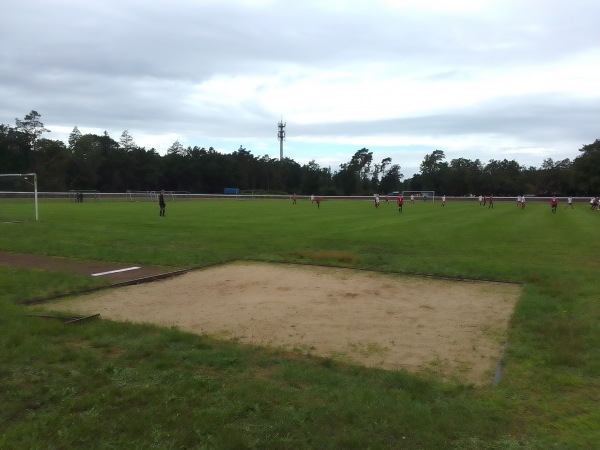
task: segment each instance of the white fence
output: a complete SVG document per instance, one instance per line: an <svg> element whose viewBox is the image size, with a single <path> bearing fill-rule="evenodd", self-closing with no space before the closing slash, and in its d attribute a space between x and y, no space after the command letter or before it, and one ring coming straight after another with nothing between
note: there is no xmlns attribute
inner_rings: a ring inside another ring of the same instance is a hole
<svg viewBox="0 0 600 450"><path fill-rule="evenodd" d="M174 191L165 191L165 198L172 201L215 200L264 200L268 199L291 200L291 195L241 193L237 195L225 194L196 194L188 192ZM89 195L84 195L83 202L108 201L141 202L156 202L160 191L128 191L126 192L115 192L111 193L95 192ZM50 201L73 201L73 191L68 192L37 192L38 199ZM31 200L34 196L34 192L0 191L0 200L9 201ZM352 200L373 201L374 197L370 196L321 196L322 200ZM478 197L456 197L446 196L447 203L456 202L478 202ZM551 197L526 196L527 202L549 202ZM508 197L494 197L495 202L516 202L516 196ZM574 203L589 203L590 197L573 197ZM306 200L310 201L310 195L295 195L298 201ZM557 197L560 203L566 204L567 196ZM427 203L438 203L442 200L437 195L434 201L430 199ZM385 203L386 195L380 195L380 202ZM397 197L390 195L389 202L395 202ZM405 197L405 204L411 201Z"/></svg>

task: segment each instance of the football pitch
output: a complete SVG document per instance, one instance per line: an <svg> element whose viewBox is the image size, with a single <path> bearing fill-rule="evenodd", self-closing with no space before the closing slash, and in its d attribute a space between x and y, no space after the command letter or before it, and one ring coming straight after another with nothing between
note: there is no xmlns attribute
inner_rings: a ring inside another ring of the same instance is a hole
<svg viewBox="0 0 600 450"><path fill-rule="evenodd" d="M3 448L89 446L99 448L121 446L175 448L580 448L592 448L598 439L600 388L600 307L597 301L597 274L600 261L597 235L600 213L581 203L552 215L549 204L530 202L523 211L512 201L497 201L491 210L475 201L405 204L401 214L393 201L376 209L370 201L324 199L319 208L308 200L236 200L169 201L165 217L159 217L158 205L148 202L40 202L40 222L0 223L0 251L125 264L200 269L235 262L290 263L320 269L340 268L402 279L397 296L425 280L443 281L447 299L452 298L458 282L520 286L502 331L488 329L504 347L502 378L495 383L474 384L459 377L441 377L434 363L417 372L368 364L318 353L318 344L281 346L284 336L260 346L233 333L189 333L179 327L151 325L132 319L103 319L73 327L31 316L35 309L22 306L28 299L86 290L108 283L100 279L56 271L0 266L2 336L0 398L7 407L0 415L0 443ZM367 341L356 351L377 360L382 351L381 343ZM482 315L476 298L461 311L463 316ZM161 294L163 301L175 303L174 289ZM420 287L410 293L417 300L426 294Z"/></svg>

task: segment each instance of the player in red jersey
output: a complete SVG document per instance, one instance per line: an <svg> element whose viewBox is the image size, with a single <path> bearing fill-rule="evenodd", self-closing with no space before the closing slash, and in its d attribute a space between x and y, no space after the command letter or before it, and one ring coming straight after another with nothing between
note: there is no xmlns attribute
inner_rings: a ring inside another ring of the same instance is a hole
<svg viewBox="0 0 600 450"><path fill-rule="evenodd" d="M558 202L557 198L555 197L554 196L551 200L550 205L551 203L551 208L553 213L556 213Z"/></svg>
<svg viewBox="0 0 600 450"><path fill-rule="evenodd" d="M403 208L404 198L401 194L397 199L398 209L401 214L403 212Z"/></svg>

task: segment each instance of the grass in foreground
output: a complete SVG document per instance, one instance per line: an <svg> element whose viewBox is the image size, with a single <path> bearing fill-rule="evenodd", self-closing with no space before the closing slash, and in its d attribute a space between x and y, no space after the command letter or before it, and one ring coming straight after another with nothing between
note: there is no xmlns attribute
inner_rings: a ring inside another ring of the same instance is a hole
<svg viewBox="0 0 600 450"><path fill-rule="evenodd" d="M524 292L511 323L505 376L497 388L475 388L408 374L349 366L331 360L240 345L155 327L98 321L75 327L31 317L17 302L59 291L69 292L90 286L87 279L36 271L0 268L0 402L0 448L404 448L592 448L600 437L596 424L600 422L600 353L598 349L600 309L596 294L599 246L595 237L600 215L582 207L552 215L548 205L529 204L523 212L509 202L489 210L474 203L449 203L446 208L422 204L406 206L403 215L390 203L375 210L370 202L326 201L319 209L307 202L270 201L217 201L169 203L166 218L159 218L157 206L147 203L42 204L40 223L5 226L0 237L0 250L123 262L193 267L234 259L308 262L379 270L525 282Z"/></svg>

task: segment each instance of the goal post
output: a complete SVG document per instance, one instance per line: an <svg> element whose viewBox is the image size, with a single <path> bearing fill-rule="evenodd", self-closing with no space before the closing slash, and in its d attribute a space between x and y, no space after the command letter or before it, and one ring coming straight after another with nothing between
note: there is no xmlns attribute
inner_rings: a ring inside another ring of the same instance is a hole
<svg viewBox="0 0 600 450"><path fill-rule="evenodd" d="M426 202L430 200L433 202L435 201L435 191L423 190L415 190L413 191L403 191L402 194L405 198L409 198L410 199L413 195L415 201L421 201Z"/></svg>
<svg viewBox="0 0 600 450"><path fill-rule="evenodd" d="M23 187L28 185L33 187L33 192L34 214L35 221L39 221L38 191L37 184L37 173L30 173L16 174L0 174L0 197L3 201L3 208L10 203L21 205L29 198L31 198L32 193L30 189L24 191ZM6 180L13 180L10 186L6 186ZM8 219L15 221L16 216L9 216ZM9 208L18 211L23 208L18 207L14 208ZM0 209L0 218L3 213ZM32 182L28 179L32 178ZM17 180L17 184L13 182Z"/></svg>

